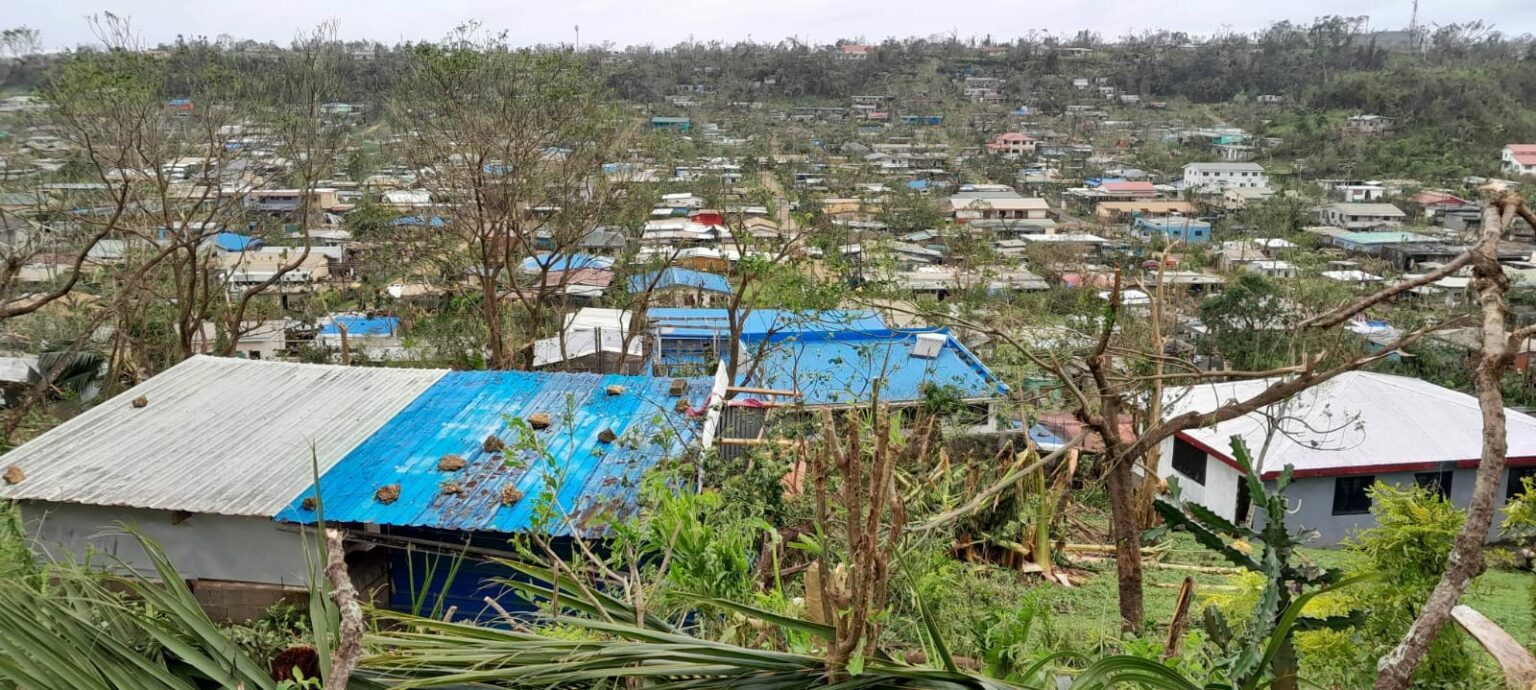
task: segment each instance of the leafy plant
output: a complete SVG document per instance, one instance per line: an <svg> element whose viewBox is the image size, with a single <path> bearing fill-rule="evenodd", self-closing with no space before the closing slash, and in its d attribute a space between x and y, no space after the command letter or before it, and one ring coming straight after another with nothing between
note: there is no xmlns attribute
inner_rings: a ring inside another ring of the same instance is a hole
<svg viewBox="0 0 1536 690"><path fill-rule="evenodd" d="M1367 675L1374 671L1374 660L1394 647L1415 618L1444 571L1454 541L1467 517L1464 512L1445 498L1418 486L1398 487L1378 482L1369 490L1377 526L1365 530L1344 545L1348 551L1361 556L1360 570L1376 577L1368 585L1350 593L1356 604L1372 612L1361 627L1361 670ZM1479 675L1461 631L1454 626L1448 626L1439 633L1413 678L1432 687L1461 684Z"/></svg>
<svg viewBox="0 0 1536 690"><path fill-rule="evenodd" d="M543 687L634 682L654 687L727 688L794 690L828 687L828 662L820 656L749 648L697 638L669 628L638 624L634 610L620 602L574 588L560 590L561 602L587 616L554 615L544 622L586 633L579 639L567 639L525 629L495 629L382 612L378 615L390 624L368 639L378 653L364 659L362 665L405 688L458 686L476 684L523 687ZM1002 690L1019 686L954 670L913 667L879 655L865 658L842 687L898 687L939 690L969 688ZM703 606L727 605L743 615L830 641L834 632L826 626L718 600L700 599L695 602Z"/></svg>
<svg viewBox="0 0 1536 690"><path fill-rule="evenodd" d="M1170 482L1170 497L1158 497L1153 507L1168 525L1189 531L1199 543L1242 568L1263 575L1263 587L1249 623L1235 636L1217 608L1206 608L1207 631L1212 641L1231 654L1225 662L1230 677L1239 687L1251 687L1268 672L1277 688L1296 688L1300 670L1292 635L1294 631L1311 627L1342 628L1357 625L1363 617L1359 614L1318 619L1303 619L1298 627L1302 603L1323 590L1314 589L1340 583L1339 573L1298 561L1295 552L1309 533L1291 534L1286 525L1288 503L1282 494L1292 479L1292 467L1286 466L1270 488L1253 469L1250 453L1240 436L1231 437L1232 456L1243 475L1254 508L1261 518L1262 526L1257 529L1231 522L1201 504L1181 501L1177 479ZM1238 541L1257 545L1260 551L1256 556L1233 543ZM1309 588L1314 590L1297 598L1295 594Z"/></svg>
<svg viewBox="0 0 1536 690"><path fill-rule="evenodd" d="M59 395L65 395L78 399L88 394L93 386L102 380L103 361L100 355L92 352L74 352L51 351L40 353L35 369L28 372L29 383L36 385L43 382L46 376L48 386Z"/></svg>
<svg viewBox="0 0 1536 690"><path fill-rule="evenodd" d="M207 616L159 546L141 534L129 529L153 566L155 579L136 573L102 577L80 566L64 565L34 577L0 580L0 648L0 685L31 688L128 689L177 688L192 690L209 687L281 690L269 673L267 661L253 656Z"/></svg>

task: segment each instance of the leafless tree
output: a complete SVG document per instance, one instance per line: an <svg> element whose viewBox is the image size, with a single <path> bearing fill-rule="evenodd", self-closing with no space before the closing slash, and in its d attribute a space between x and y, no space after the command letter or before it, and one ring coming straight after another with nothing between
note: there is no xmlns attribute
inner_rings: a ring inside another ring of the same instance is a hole
<svg viewBox="0 0 1536 690"><path fill-rule="evenodd" d="M1423 661L1433 641L1450 618L1451 612L1474 578L1481 574L1485 568L1484 545L1496 511L1498 490L1506 467L1508 444L1502 380L1526 340L1536 333L1536 326L1508 329L1508 294L1511 281L1498 261L1498 250L1504 234L1517 216L1529 223L1536 220L1536 216L1518 195L1505 192L1490 193L1482 215L1481 234L1477 244L1449 265L1471 265L1473 275L1472 288L1477 297L1480 343L1474 380L1482 421L1482 449L1467 517L1452 546L1443 575L1398 646L1379 660L1376 690L1401 690L1409 687L1414 670Z"/></svg>
<svg viewBox="0 0 1536 690"><path fill-rule="evenodd" d="M448 255L458 280L468 280L478 295L491 368L529 368L534 343L556 327L551 302L563 298L584 239L601 221L616 215L625 197L620 186L601 173L603 164L624 159L634 126L612 109L593 73L571 55L511 49L502 37L483 37L472 26L463 28L441 44L417 46L402 96L394 103L394 117L408 132L403 153L432 197L432 210L447 223L441 228L426 227L441 238L423 238ZM508 304L520 306L521 315L511 313Z"/></svg>

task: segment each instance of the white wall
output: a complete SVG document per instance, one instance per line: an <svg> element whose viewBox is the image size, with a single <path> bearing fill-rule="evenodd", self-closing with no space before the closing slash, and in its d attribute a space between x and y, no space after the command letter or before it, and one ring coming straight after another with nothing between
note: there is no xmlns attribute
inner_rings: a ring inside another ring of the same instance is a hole
<svg viewBox="0 0 1536 690"><path fill-rule="evenodd" d="M88 550L94 550L92 565L108 567L120 560L129 566L148 573L153 569L134 536L113 533L118 522L134 525L158 543L184 578L301 586L307 582L304 543L293 525L281 525L268 518L195 514L174 525L169 511L28 501L20 504L29 535L34 541L34 549L41 557L59 560L70 557L85 558Z"/></svg>
<svg viewBox="0 0 1536 690"><path fill-rule="evenodd" d="M1161 445L1158 466L1158 476L1163 479L1177 478L1184 500L1202 504L1222 517L1233 521L1237 520L1237 509L1239 486L1243 479L1237 470L1219 459L1206 455L1206 475L1204 485L1198 484L1173 469L1174 438L1164 439Z"/></svg>

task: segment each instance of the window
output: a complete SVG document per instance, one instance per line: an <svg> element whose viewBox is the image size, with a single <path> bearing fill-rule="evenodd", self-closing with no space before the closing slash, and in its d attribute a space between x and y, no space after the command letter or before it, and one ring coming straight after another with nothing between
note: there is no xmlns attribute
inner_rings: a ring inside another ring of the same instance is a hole
<svg viewBox="0 0 1536 690"><path fill-rule="evenodd" d="M1448 499L1451 491L1453 476L1453 471L1440 471L1438 472L1425 472L1415 473L1415 484L1435 495Z"/></svg>
<svg viewBox="0 0 1536 690"><path fill-rule="evenodd" d="M1515 497L1524 491L1523 480L1530 477L1536 477L1536 467L1518 467L1508 469L1509 478L1506 489L1506 501Z"/></svg>
<svg viewBox="0 0 1536 690"><path fill-rule="evenodd" d="M1204 486L1206 475L1207 455L1204 451L1181 439L1175 437L1172 464L1173 469L1197 484Z"/></svg>
<svg viewBox="0 0 1536 690"><path fill-rule="evenodd" d="M1341 477L1336 479L1334 493L1332 511L1332 515L1352 515L1369 513L1371 506L1371 501L1367 491L1375 482L1374 474L1365 476Z"/></svg>

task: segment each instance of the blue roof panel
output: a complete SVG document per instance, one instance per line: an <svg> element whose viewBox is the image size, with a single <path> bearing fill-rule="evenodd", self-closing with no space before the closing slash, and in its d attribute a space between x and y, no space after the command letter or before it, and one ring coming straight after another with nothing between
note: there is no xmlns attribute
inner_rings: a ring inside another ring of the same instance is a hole
<svg viewBox="0 0 1536 690"><path fill-rule="evenodd" d="M982 362L943 329L935 331L915 330L891 330L875 333L841 333L774 336L765 341L744 338L748 351L760 360L753 380L742 384L781 390L797 390L802 394L798 402L807 405L850 405L868 403L877 391L880 399L898 404L921 401L926 385L953 386L963 399L993 398L1007 390ZM948 339L935 358L914 357L911 350L920 333L943 333Z"/></svg>
<svg viewBox="0 0 1536 690"><path fill-rule="evenodd" d="M665 458L679 455L696 437L703 418L675 411L676 399L668 396L671 379L620 375L479 371L448 373L328 471L319 482L326 519L337 522L515 533L539 527L556 536L572 534L573 523L584 534L602 532L608 523L632 512L641 476ZM529 447L507 423L510 418L525 419L539 411L551 417L549 428L530 432L543 451ZM553 481L558 516L553 524L536 525L546 480ZM704 409L713 384L711 378L692 378L685 396L696 411ZM281 521L314 522L315 512L303 508L303 500L314 495L313 486L276 517ZM438 471L439 460L449 453L463 458L468 466L458 471ZM400 485L399 499L387 504L375 500L378 489L392 483ZM483 440L493 433L511 449L504 453L483 451ZM502 490L511 484L524 496L511 506L502 506ZM598 438L603 429L611 429L619 438L605 445ZM444 482L457 482L463 493L444 493ZM607 385L625 386L622 395L607 395Z"/></svg>
<svg viewBox="0 0 1536 690"><path fill-rule="evenodd" d="M394 335L400 328L400 318L393 316L371 317L360 315L337 314L330 317L330 321L322 325L320 332L324 335L340 335L338 324L345 325L349 337L372 336L387 336Z"/></svg>
<svg viewBox="0 0 1536 690"><path fill-rule="evenodd" d="M568 255L551 253L538 256L531 256L524 259L520 265L520 269L525 272L537 272L542 268L547 268L551 271L558 272L581 269L610 269L616 261L609 257L581 254L574 254Z"/></svg>
<svg viewBox="0 0 1536 690"><path fill-rule="evenodd" d="M860 310L796 311L767 309L754 309L742 316L741 331L743 337L808 333L847 332L884 332L888 328L884 320L873 311ZM726 309L696 308L652 308L646 311L647 318L663 338L712 338L730 334L730 312Z"/></svg>
<svg viewBox="0 0 1536 690"><path fill-rule="evenodd" d="M732 294L731 284L725 277L717 274L677 267L670 267L658 272L652 272L631 276L629 280L628 289L629 293L641 293L649 289L666 289L676 287L684 287L725 294Z"/></svg>
<svg viewBox="0 0 1536 690"><path fill-rule="evenodd" d="M228 252L240 252L257 249L265 244L261 239L230 232L218 232L213 238L216 245L220 250Z"/></svg>

